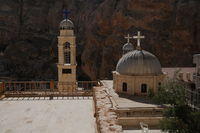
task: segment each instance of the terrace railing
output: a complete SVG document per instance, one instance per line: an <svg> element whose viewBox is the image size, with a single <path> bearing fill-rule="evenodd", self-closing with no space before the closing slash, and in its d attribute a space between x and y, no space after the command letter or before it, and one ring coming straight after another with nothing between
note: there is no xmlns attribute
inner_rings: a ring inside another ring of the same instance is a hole
<svg viewBox="0 0 200 133"><path fill-rule="evenodd" d="M63 92L58 90L57 83L59 82L55 81L6 81L0 83L0 93L2 93L8 96L22 95L23 96L27 95L27 96L31 95L35 95L50 96L50 95L57 96L93 96L93 87L95 86L99 86L100 84L100 82L96 81L78 81L77 84L77 89ZM65 86L69 84L70 86L70 83L65 82L64 85Z"/></svg>
<svg viewBox="0 0 200 133"><path fill-rule="evenodd" d="M85 90L92 90L94 86L100 86L100 81L79 81L77 82L78 88L78 89Z"/></svg>
<svg viewBox="0 0 200 133"><path fill-rule="evenodd" d="M51 91L55 89L56 88L55 84L56 85L54 81L7 81L9 82L4 82L4 91L7 92L14 92L18 91L18 92L22 91L20 92L27 91Z"/></svg>

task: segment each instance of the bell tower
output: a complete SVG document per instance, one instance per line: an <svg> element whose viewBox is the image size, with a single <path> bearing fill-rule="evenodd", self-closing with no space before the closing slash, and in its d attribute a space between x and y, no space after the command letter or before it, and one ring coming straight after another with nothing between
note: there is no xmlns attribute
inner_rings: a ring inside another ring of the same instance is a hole
<svg viewBox="0 0 200 133"><path fill-rule="evenodd" d="M58 65L57 63L58 71L58 90L61 91L72 91L76 89L77 88L76 75L76 65L77 67L76 60L76 41L75 43L76 38L74 34L74 26L72 21L68 19L68 17L69 11L64 10L64 19L60 24L60 34L58 37Z"/></svg>

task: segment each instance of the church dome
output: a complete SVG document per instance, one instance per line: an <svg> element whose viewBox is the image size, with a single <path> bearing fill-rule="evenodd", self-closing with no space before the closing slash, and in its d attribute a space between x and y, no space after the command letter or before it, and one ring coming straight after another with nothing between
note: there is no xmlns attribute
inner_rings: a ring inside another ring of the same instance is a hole
<svg viewBox="0 0 200 133"><path fill-rule="evenodd" d="M162 74L161 66L159 61L156 56L147 51L143 50L135 50L133 51L128 53L124 55L123 56L119 61L117 65L116 70L119 74L126 75L135 75L142 76L154 75L158 75Z"/></svg>
<svg viewBox="0 0 200 133"><path fill-rule="evenodd" d="M74 28L74 25L72 21L68 19L63 19L65 20L61 21L60 25L60 29L63 29L70 30Z"/></svg>
<svg viewBox="0 0 200 133"><path fill-rule="evenodd" d="M129 43L126 43L123 47L123 51L133 51L134 49L133 44Z"/></svg>

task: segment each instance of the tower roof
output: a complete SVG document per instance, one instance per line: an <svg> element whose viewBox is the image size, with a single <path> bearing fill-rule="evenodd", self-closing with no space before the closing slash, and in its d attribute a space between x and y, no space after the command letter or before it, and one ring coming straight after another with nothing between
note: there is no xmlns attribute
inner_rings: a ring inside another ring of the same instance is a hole
<svg viewBox="0 0 200 133"><path fill-rule="evenodd" d="M64 8L63 13L64 21L63 19L60 23L60 29L67 30L72 30L74 27L74 25L72 21L68 19L68 17L70 13L70 11L69 11L65 9Z"/></svg>
<svg viewBox="0 0 200 133"><path fill-rule="evenodd" d="M124 51L133 51L134 49L133 44L129 42L125 44L124 43L123 50Z"/></svg>
<svg viewBox="0 0 200 133"><path fill-rule="evenodd" d="M134 48L132 44L131 42L130 44L130 39L133 39L133 36L132 38L129 34L123 38L127 39L127 42L128 43L124 44L122 51L123 49L123 54L127 54L126 53L134 50Z"/></svg>
<svg viewBox="0 0 200 133"><path fill-rule="evenodd" d="M158 75L162 74L161 67L160 63L156 56L147 51L143 50L135 50L131 52L129 52L122 57L119 61L117 65L116 70L117 72L123 75L142 75L140 76L149 75Z"/></svg>
<svg viewBox="0 0 200 133"><path fill-rule="evenodd" d="M66 30L70 30L74 29L74 25L72 21L68 19L65 19L61 21L60 24L60 29Z"/></svg>
<svg viewBox="0 0 200 133"><path fill-rule="evenodd" d="M133 36L134 39L137 39L137 49L133 51L133 47L131 43L129 43L129 39L131 38L128 33L128 37L125 37L128 39L128 43L124 45L123 50L129 50L132 52L129 52L123 55L121 59L119 60L117 65L116 70L119 74L125 75L138 76L149 76L147 75L156 76L162 74L161 66L159 61L156 56L147 51L141 49L140 44L140 40L146 37L142 36L141 35L139 31L138 32L137 36Z"/></svg>

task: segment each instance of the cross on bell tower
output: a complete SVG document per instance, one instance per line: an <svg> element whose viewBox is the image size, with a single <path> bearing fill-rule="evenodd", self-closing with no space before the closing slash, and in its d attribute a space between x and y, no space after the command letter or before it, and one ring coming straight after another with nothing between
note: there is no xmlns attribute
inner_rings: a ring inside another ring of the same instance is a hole
<svg viewBox="0 0 200 133"><path fill-rule="evenodd" d="M63 15L64 19L68 19L69 14L72 13L68 10L64 9L63 11Z"/></svg>
<svg viewBox="0 0 200 133"><path fill-rule="evenodd" d="M128 34L127 37L123 37L126 39L127 39L127 43L129 43L131 41L129 40L134 38L132 37Z"/></svg>
<svg viewBox="0 0 200 133"><path fill-rule="evenodd" d="M141 43L140 45L141 39L144 39L145 37L146 36L141 36L140 31L138 31L137 36L133 36L134 39L137 39L137 49L140 50L141 50Z"/></svg>

